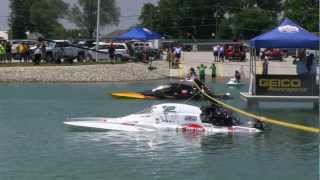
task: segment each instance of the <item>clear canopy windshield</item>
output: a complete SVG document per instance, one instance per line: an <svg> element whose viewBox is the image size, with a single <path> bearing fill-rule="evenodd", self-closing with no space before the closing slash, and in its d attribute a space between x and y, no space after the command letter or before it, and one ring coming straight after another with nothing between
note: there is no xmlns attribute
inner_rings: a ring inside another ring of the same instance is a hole
<svg viewBox="0 0 320 180"><path fill-rule="evenodd" d="M171 88L171 86L169 85L162 85L152 90L152 92L163 91L170 90Z"/></svg>
<svg viewBox="0 0 320 180"><path fill-rule="evenodd" d="M137 114L151 114L153 112L153 108L152 107L148 107L150 108L147 108L141 111L136 113Z"/></svg>

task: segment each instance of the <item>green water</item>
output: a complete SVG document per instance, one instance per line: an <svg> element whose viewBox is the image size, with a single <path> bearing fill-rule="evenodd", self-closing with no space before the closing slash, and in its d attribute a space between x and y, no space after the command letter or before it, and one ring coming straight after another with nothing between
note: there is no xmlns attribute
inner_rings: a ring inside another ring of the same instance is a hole
<svg viewBox="0 0 320 180"><path fill-rule="evenodd" d="M253 135L213 135L205 137L189 134L173 133L137 133L115 132L83 132L71 131L65 128L62 123L67 117L110 116L119 116L135 112L154 104L168 101L155 101L125 100L113 99L109 94L114 91L131 90L142 90L149 89L164 82L162 81L154 81L150 82L116 83L86 84L0 84L0 180L59 180L66 179L89 180L112 179L116 180L131 179L157 179L161 180L182 179L186 180L217 179L235 180L239 179L254 180L281 180L285 179L296 180L316 180L319 172L318 147L318 135L272 126L270 130L261 134ZM311 125L317 125L318 113L306 108L284 109L277 103L278 109L257 110L257 113L290 121ZM218 81L211 87L218 92L231 92L236 98L227 102L243 109L244 103L238 98L240 89L247 91L247 87L237 88L229 88L222 85L223 81ZM206 103L189 101L190 104L201 105Z"/></svg>

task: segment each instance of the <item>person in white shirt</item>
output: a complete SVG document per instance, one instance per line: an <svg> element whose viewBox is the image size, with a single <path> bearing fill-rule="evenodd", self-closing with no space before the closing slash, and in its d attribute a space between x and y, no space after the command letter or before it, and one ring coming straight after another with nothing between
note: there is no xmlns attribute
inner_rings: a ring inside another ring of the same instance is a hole
<svg viewBox="0 0 320 180"><path fill-rule="evenodd" d="M216 45L214 46L213 47L214 61L218 61L218 53L220 48L219 45Z"/></svg>
<svg viewBox="0 0 320 180"><path fill-rule="evenodd" d="M178 66L179 65L182 53L182 47L179 45L175 47L174 46L173 51L175 59L175 65Z"/></svg>
<svg viewBox="0 0 320 180"><path fill-rule="evenodd" d="M219 61L222 61L223 63L224 59L224 46L222 45L219 47L218 54Z"/></svg>

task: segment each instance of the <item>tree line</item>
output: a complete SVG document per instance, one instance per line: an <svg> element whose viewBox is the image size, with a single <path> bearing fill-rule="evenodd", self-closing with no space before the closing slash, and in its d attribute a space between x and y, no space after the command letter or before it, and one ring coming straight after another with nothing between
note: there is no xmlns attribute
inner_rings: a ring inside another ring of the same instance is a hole
<svg viewBox="0 0 320 180"><path fill-rule="evenodd" d="M282 17L289 17L308 30L312 32L319 32L318 24L319 20L319 4L317 0L195 0L160 0L156 5L149 3L145 4L142 9L139 18L141 26L147 27L153 30L161 33L172 38L200 38L230 39L237 38L248 39L260 34L272 28L278 24Z"/></svg>
<svg viewBox="0 0 320 180"><path fill-rule="evenodd" d="M269 30L278 24L282 17L288 17L294 20L308 30L312 32L319 32L319 27L318 23L319 17L319 4L317 0L159 0L158 4L145 3L139 15L140 25L149 28L162 34L170 38L206 39L210 38L221 39L228 39L239 38L248 39ZM10 33L14 39L22 39L26 38L28 32L41 34L47 38L91 38L95 36L97 9L97 0L78 0L77 4L69 4L61 0L10 0L10 7L11 11L9 19ZM115 25L119 24L120 10L115 0L101 0L101 26L111 25ZM66 19L72 22L78 28L69 30L65 28L61 22L62 19Z"/></svg>
<svg viewBox="0 0 320 180"><path fill-rule="evenodd" d="M97 8L97 0L78 0L77 4L70 5L62 0L10 0L10 6L11 12L9 18L10 33L14 39L23 39L27 37L28 32L33 33L38 33L47 38L55 38L78 37L93 38L96 26ZM120 10L116 5L115 0L101 0L100 21L101 26L117 24L119 23ZM67 30L60 21L66 19L72 22L78 27L77 29Z"/></svg>

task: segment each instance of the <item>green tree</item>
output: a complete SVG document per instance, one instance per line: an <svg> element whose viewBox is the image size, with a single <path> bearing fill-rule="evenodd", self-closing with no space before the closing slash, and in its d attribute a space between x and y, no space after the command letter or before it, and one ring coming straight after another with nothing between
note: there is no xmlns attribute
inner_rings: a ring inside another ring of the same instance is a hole
<svg viewBox="0 0 320 180"><path fill-rule="evenodd" d="M319 2L316 0L286 0L284 4L284 14L285 16L294 20L302 26L308 30L314 32L319 32L319 6Z"/></svg>
<svg viewBox="0 0 320 180"><path fill-rule="evenodd" d="M61 0L10 0L10 5L11 11L9 21L10 26L12 30L13 37L18 39L22 38L26 38L26 33L27 31L40 33L46 37L50 38L55 34L56 28L64 27L57 21L62 18L69 6Z"/></svg>
<svg viewBox="0 0 320 180"><path fill-rule="evenodd" d="M64 15L66 11L67 13L68 5L61 0L34 0L29 10L30 12L30 19L31 27L29 27L32 32L38 32L45 36L46 37L51 38L55 36L55 32L61 31L61 29L65 29L64 28L62 24L57 21L65 16L62 15Z"/></svg>
<svg viewBox="0 0 320 180"><path fill-rule="evenodd" d="M81 29L85 30L89 38L92 38L96 28L97 12L97 1L95 0L78 0L78 5L74 5L71 9L69 15L69 19L76 25ZM116 4L115 0L101 0L100 19L100 24L102 27L108 25L115 25L119 23L120 10L116 5Z"/></svg>
<svg viewBox="0 0 320 180"><path fill-rule="evenodd" d="M256 2L257 6L261 8L262 9L270 11L268 12L280 13L283 8L282 3L283 0L256 0Z"/></svg>
<svg viewBox="0 0 320 180"><path fill-rule="evenodd" d="M229 1L221 0L160 0L157 5L148 4L144 6L140 18L142 25L152 25L156 31L178 38L211 38L212 33L215 33L216 37L221 38L228 38L236 36L240 33L246 37L250 37L260 33L277 23L277 18L282 8L282 0L227 0Z"/></svg>
<svg viewBox="0 0 320 180"><path fill-rule="evenodd" d="M9 26L10 26L13 38L20 39L26 38L26 33L30 24L29 18L30 16L29 10L31 1L29 0L10 0L10 6L11 12L9 18Z"/></svg>
<svg viewBox="0 0 320 180"><path fill-rule="evenodd" d="M160 0L157 7L151 4L147 4L143 7L142 12L140 19L144 26L147 22L154 25L155 30L169 35L174 37L185 38L197 37L198 38L207 38L211 37L212 32L214 32L219 28L216 28L216 21L223 20L223 15L226 11L227 8L217 7L223 5L227 5L232 1L226 1L218 0L214 1L208 0L196 0L198 1L190 0Z"/></svg>
<svg viewBox="0 0 320 180"><path fill-rule="evenodd" d="M158 29L154 29L157 31L170 36L176 37L178 36L177 29L178 28L177 23L177 8L178 0L160 0L158 4L159 14L159 19L158 19L154 21L158 21L159 26Z"/></svg>
<svg viewBox="0 0 320 180"><path fill-rule="evenodd" d="M233 32L232 25L232 21L229 19L223 19L219 24L218 35L218 39L232 39L234 37Z"/></svg>
<svg viewBox="0 0 320 180"><path fill-rule="evenodd" d="M142 26L145 27L152 29L159 29L157 28L158 24L157 21L159 18L159 14L158 7L154 5L151 3L146 3L142 8L141 15L140 13L139 19L140 21Z"/></svg>
<svg viewBox="0 0 320 180"><path fill-rule="evenodd" d="M275 26L277 22L271 16L270 17L266 11L259 8L251 8L247 9L243 9L241 12L236 13L232 20L232 24L234 28L234 34L236 37L240 37L245 39L249 39L258 35L264 32L265 31L269 30Z"/></svg>

